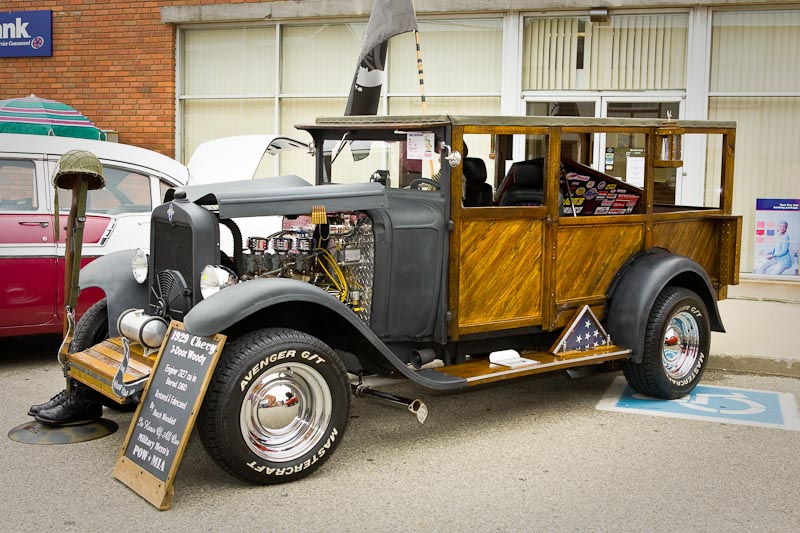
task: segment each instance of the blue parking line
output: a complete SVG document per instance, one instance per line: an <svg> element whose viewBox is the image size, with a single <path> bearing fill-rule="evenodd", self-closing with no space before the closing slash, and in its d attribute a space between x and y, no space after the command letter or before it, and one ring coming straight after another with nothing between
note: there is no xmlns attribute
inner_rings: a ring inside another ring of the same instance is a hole
<svg viewBox="0 0 800 533"><path fill-rule="evenodd" d="M605 395L596 406L597 410L602 410L718 422L728 424L738 424L800 431L800 416L798 412L797 402L793 394L769 391L699 385L687 396L676 400L659 400L637 393L628 386L624 377L618 376L614 380Z"/></svg>

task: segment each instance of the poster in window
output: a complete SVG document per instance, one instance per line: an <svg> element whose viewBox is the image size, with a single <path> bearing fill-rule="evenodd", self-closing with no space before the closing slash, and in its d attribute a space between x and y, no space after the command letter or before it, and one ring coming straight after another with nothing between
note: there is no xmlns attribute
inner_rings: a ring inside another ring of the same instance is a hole
<svg viewBox="0 0 800 533"><path fill-rule="evenodd" d="M766 276L798 276L798 255L800 232L800 199L756 199L756 208L754 244L754 274Z"/></svg>

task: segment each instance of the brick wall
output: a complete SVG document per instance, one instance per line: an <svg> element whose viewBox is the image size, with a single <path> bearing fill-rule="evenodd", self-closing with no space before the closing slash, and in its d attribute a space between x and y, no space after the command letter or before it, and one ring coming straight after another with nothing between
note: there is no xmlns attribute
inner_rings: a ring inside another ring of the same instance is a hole
<svg viewBox="0 0 800 533"><path fill-rule="evenodd" d="M232 3L219 0L130 0L126 2L111 0L0 0L0 11L51 10L53 26L53 57L0 58L0 99L28 96L32 93L40 97L61 101L74 107L87 116L100 128L119 131L119 142L145 147L173 157L175 149L175 27L160 22L160 7L173 5L218 4Z"/></svg>

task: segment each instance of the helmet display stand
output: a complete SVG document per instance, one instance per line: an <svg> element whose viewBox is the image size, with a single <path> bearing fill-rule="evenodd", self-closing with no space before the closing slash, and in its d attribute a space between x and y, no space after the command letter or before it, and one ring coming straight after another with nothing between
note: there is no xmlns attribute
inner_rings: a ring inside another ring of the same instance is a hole
<svg viewBox="0 0 800 533"><path fill-rule="evenodd" d="M102 165L93 153L83 150L73 150L66 153L60 158L57 171L53 178L55 213L55 238L58 243L61 222L58 198L58 189L72 190L71 204L66 227L64 298L65 312L62 343L58 351L58 358L66 375L65 357L68 352L75 330L75 313L80 292L79 275L88 191L102 188L105 184ZM87 441L109 435L118 429L117 424L108 420L100 419L86 424L66 426L48 425L35 420L23 424L11 430L7 435L14 441L36 444L61 444ZM70 379L66 379L67 392L73 385Z"/></svg>

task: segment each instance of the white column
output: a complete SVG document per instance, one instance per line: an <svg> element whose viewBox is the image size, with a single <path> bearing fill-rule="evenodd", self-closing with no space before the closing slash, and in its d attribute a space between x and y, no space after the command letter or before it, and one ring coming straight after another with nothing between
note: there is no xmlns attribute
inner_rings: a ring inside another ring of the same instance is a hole
<svg viewBox="0 0 800 533"><path fill-rule="evenodd" d="M686 95L683 120L706 120L708 116L708 92L710 71L711 41L711 10L706 7L696 7L690 12L687 60ZM684 166L677 177L676 204L703 206L704 195L706 150L707 144L705 136L690 136L684 146Z"/></svg>

